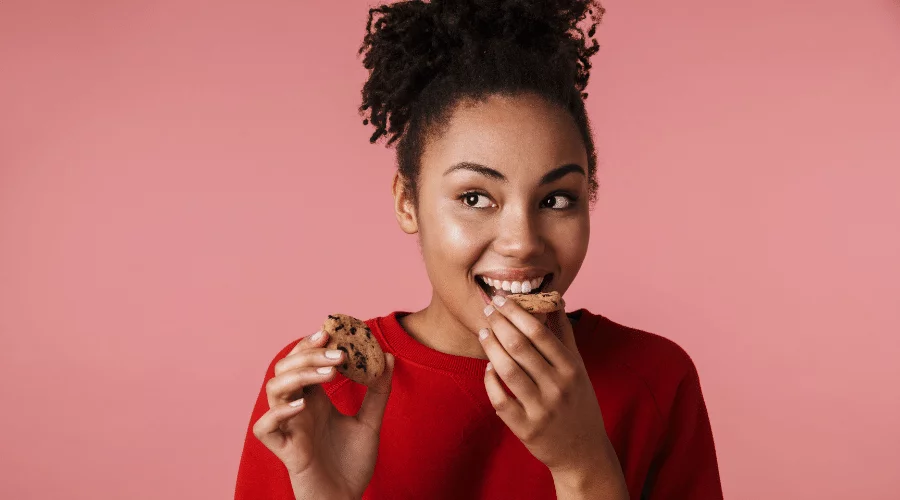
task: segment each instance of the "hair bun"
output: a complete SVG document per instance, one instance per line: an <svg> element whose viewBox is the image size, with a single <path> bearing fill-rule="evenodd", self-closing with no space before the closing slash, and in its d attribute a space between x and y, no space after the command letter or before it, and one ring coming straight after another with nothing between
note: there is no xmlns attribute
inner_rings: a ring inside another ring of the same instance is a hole
<svg viewBox="0 0 900 500"><path fill-rule="evenodd" d="M604 10L596 1L589 0L434 0L430 4L440 22L436 27L443 37L450 40L450 46L478 45L492 41L499 41L514 44L526 49L555 52L563 39L584 40L583 34L576 26L590 16L591 22L587 36L592 38L597 25L601 20Z"/></svg>
<svg viewBox="0 0 900 500"><path fill-rule="evenodd" d="M360 53L364 54L363 65L371 73L362 90L363 100L360 112L369 116L363 121L376 127L370 140L374 142L384 135L392 135L388 144L399 138L410 116L411 108L421 93L450 66L455 68L504 62L507 71L510 58L538 59L547 62L544 66L556 70L555 81L583 93L589 77L590 57L599 49L596 40L589 42L604 12L597 0L434 0L427 3L421 0L407 0L371 8ZM589 16L592 22L586 31L578 25ZM467 76L478 75L478 71L469 71ZM534 78L543 78L547 76L542 73Z"/></svg>

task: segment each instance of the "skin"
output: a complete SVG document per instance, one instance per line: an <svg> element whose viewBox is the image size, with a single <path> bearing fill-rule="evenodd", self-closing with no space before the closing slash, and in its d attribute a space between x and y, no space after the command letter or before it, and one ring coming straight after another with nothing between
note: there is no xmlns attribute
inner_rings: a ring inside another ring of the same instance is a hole
<svg viewBox="0 0 900 500"><path fill-rule="evenodd" d="M601 411L564 312L532 316L514 302L499 300L489 306L476 283L476 273L501 269L539 268L555 274L544 290L567 291L586 257L589 235L588 178L574 166L547 184L545 176L563 166L576 165L587 172L587 155L578 130L569 113L534 95L492 96L482 102L460 102L445 126L431 135L422 156L417 204L399 174L394 179L395 212L401 229L410 234L417 234L434 295L426 308L400 319L407 332L421 343L444 353L490 360L484 385L498 416L552 474L558 499L629 498L619 462L606 434ZM320 375L315 368L339 365L343 359L328 359L323 348L328 334L302 339L291 353L276 364L275 377L265 386L271 409L254 425L254 434L285 463L297 498L360 498L374 472L381 422L390 392L394 358L388 353L385 373L369 387L359 414L345 417L335 409L319 385L334 378L335 370ZM466 169L447 170L461 162L477 163L494 171L494 176Z"/></svg>
<svg viewBox="0 0 900 500"><path fill-rule="evenodd" d="M563 294L572 283L586 256L590 233L588 180L584 174L573 172L548 185L540 185L541 177L560 166L575 164L587 172L587 154L575 122L567 112L536 96L490 96L485 103L462 102L455 110L446 127L429 140L422 155L418 191L418 206L414 205L399 174L394 181L395 212L401 228L409 234L417 233L433 291L432 300L426 308L403 318L401 324L419 343L448 354L487 359L475 333L489 325L481 312L485 304L475 280L476 272L497 269L539 267L554 272L553 282L544 291L556 290ZM500 172L508 179L504 181L466 170L444 173L459 162L474 162ZM476 203L493 207L472 209L460 197L470 191L486 194ZM540 206L552 196L552 208ZM564 208L566 196L577 199Z"/></svg>

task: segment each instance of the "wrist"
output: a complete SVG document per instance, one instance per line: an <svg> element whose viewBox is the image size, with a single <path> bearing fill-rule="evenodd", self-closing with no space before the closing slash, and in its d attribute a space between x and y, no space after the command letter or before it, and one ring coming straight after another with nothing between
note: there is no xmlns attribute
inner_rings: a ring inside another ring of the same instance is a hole
<svg viewBox="0 0 900 500"><path fill-rule="evenodd" d="M580 467L550 470L558 500L598 499L611 500L627 500L629 496L626 482L614 450L611 455L597 460L581 463Z"/></svg>
<svg viewBox="0 0 900 500"><path fill-rule="evenodd" d="M325 499L332 500L360 500L360 496L356 496L349 492L324 486L321 481L310 480L310 478L303 475L298 475L290 474L290 480L295 500L321 500Z"/></svg>
<svg viewBox="0 0 900 500"><path fill-rule="evenodd" d="M597 471L592 474L553 474L557 500L601 499L608 500L620 500L629 498L624 479Z"/></svg>
<svg viewBox="0 0 900 500"><path fill-rule="evenodd" d="M629 500L629 495L625 481L620 472L612 474L598 470L590 474L580 474L568 473L552 474L557 500L601 499L606 500Z"/></svg>

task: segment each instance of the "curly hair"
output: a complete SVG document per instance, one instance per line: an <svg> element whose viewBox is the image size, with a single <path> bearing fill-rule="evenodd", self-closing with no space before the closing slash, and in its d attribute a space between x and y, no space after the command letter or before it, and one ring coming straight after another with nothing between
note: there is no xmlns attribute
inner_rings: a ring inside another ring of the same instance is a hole
<svg viewBox="0 0 900 500"><path fill-rule="evenodd" d="M369 77L362 89L362 104L359 109L365 125L371 124L375 127L370 143L388 135L388 146L399 140L397 147L398 168L415 200L420 160L426 138L446 121L448 112L462 99L482 101L493 94L512 95L534 93L567 110L575 120L587 150L589 187L592 201L596 193L596 153L584 104L591 65L590 59L600 48L593 37L605 11L596 0L409 0L370 8L364 40L360 49ZM589 17L587 28L578 26Z"/></svg>

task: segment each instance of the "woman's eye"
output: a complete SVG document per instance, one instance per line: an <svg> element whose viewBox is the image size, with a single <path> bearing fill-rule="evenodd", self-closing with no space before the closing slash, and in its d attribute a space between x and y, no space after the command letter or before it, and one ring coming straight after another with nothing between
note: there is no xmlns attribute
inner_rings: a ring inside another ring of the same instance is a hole
<svg viewBox="0 0 900 500"><path fill-rule="evenodd" d="M569 208L572 204L574 200L570 197L566 195L559 194L550 196L542 202L542 206L546 208L557 209L564 209Z"/></svg>
<svg viewBox="0 0 900 500"><path fill-rule="evenodd" d="M492 206L492 204L487 196L477 193L467 193L462 196L462 201L468 206L474 208L488 208Z"/></svg>

